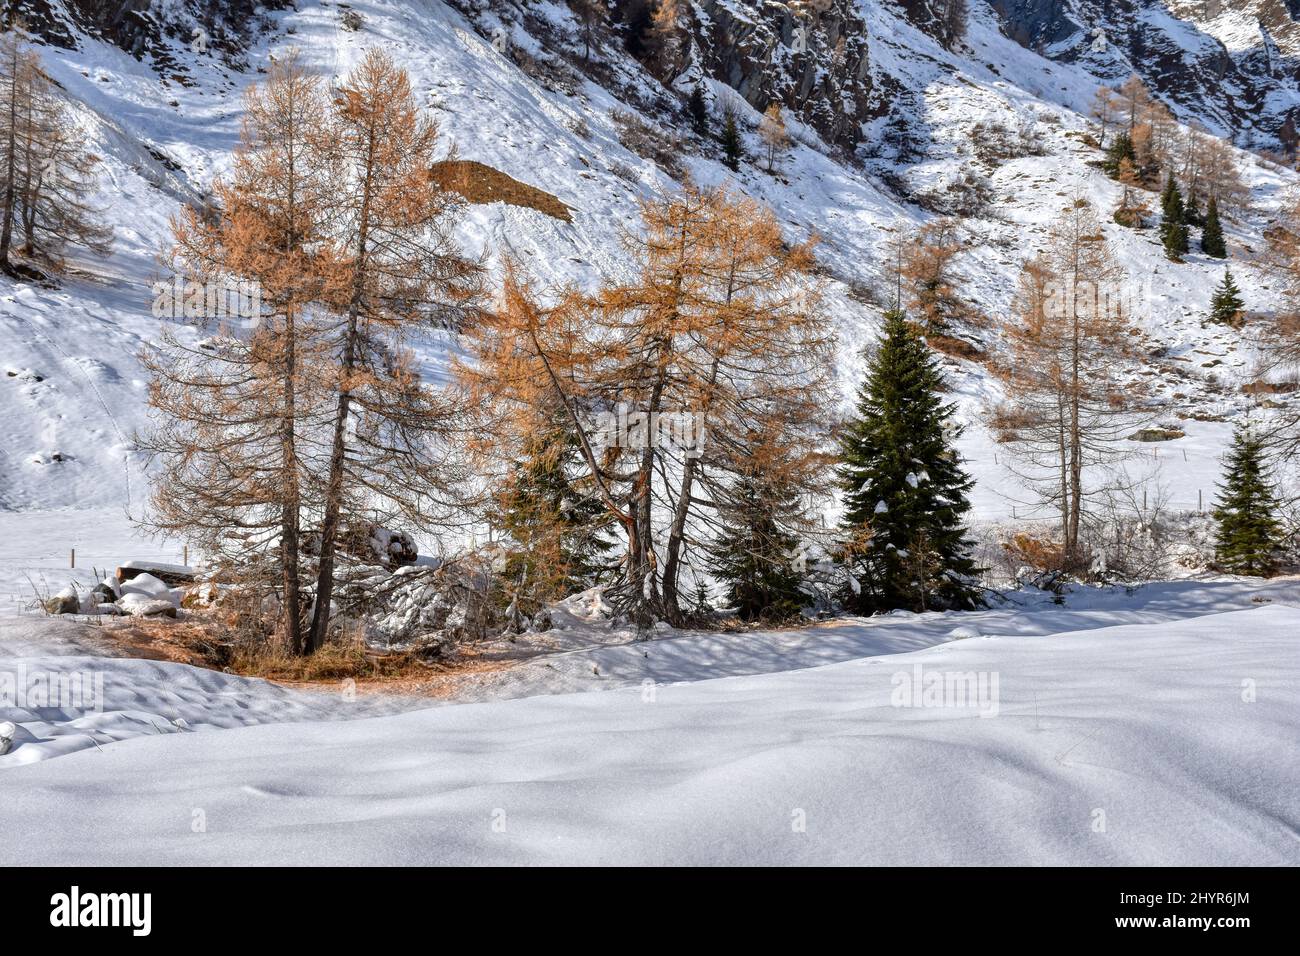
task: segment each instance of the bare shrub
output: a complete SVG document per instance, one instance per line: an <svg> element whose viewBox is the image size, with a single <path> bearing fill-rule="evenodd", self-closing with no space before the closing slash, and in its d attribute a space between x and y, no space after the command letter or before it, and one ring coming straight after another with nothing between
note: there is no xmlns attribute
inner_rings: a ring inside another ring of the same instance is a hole
<svg viewBox="0 0 1300 956"><path fill-rule="evenodd" d="M580 77L568 64L556 58L536 57L520 47L510 47L510 57L523 72L549 91L560 93L566 96L575 96L580 84Z"/></svg>
<svg viewBox="0 0 1300 956"><path fill-rule="evenodd" d="M676 180L681 180L685 172L681 161L685 148L682 138L646 122L637 115L628 111L615 109L611 111L610 116L616 127L620 143L630 151L653 162Z"/></svg>
<svg viewBox="0 0 1300 956"><path fill-rule="evenodd" d="M1017 441L1021 431L1034 427L1037 423L1037 417L1022 407L1008 403L1001 403L988 409L989 425L996 442L1004 444Z"/></svg>
<svg viewBox="0 0 1300 956"><path fill-rule="evenodd" d="M966 170L959 173L947 185L922 192L915 198L923 207L930 211L952 216L973 217L983 214L994 200L993 186L985 176L972 170Z"/></svg>
<svg viewBox="0 0 1300 956"><path fill-rule="evenodd" d="M1044 140L1035 120L1022 117L1014 126L994 121L982 121L971 127L968 134L973 152L980 161L990 166L995 166L1012 159L1024 157L1045 155L1046 151Z"/></svg>
<svg viewBox="0 0 1300 956"><path fill-rule="evenodd" d="M935 350L950 357L973 361L983 361L986 356L983 350L966 340L943 334L928 334L925 338L926 344Z"/></svg>

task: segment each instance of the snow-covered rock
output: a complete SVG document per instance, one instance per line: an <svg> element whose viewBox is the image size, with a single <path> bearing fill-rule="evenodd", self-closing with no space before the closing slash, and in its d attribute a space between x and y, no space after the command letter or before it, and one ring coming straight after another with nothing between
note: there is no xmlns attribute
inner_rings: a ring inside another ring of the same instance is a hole
<svg viewBox="0 0 1300 956"><path fill-rule="evenodd" d="M124 594L114 606L120 613L141 617L156 616L177 617L177 611L175 603L171 600L170 595L163 599L156 598L140 592L131 591Z"/></svg>

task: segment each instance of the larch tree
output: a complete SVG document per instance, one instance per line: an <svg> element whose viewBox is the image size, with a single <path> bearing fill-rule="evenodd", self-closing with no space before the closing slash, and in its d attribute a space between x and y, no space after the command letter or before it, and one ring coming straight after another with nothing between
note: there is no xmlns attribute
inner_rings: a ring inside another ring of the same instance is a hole
<svg viewBox="0 0 1300 956"><path fill-rule="evenodd" d="M773 173L779 159L788 152L792 144L784 119L780 103L774 100L765 111L759 129L759 135L765 147L767 172Z"/></svg>
<svg viewBox="0 0 1300 956"><path fill-rule="evenodd" d="M912 241L901 244L900 279L907 309L921 322L928 333L943 333L968 316L969 309L957 294L953 263L962 248L957 219L943 218L926 224Z"/></svg>
<svg viewBox="0 0 1300 956"><path fill-rule="evenodd" d="M184 209L174 222L174 259L186 277L207 287L241 289L258 312L242 315L246 329L231 328L229 316L212 335L195 342L165 329L161 346L146 353L145 366L151 371L150 404L160 415L140 444L161 459L150 522L154 528L189 541L214 561L251 584L275 581L271 565L278 564L279 629L287 650L301 655L306 601L300 547L305 515L319 515L319 499L311 465L302 455L303 430L313 428L327 409L328 394L321 386L321 344L312 320L313 303L326 292L331 263L325 243L329 212L324 163L314 141L324 122L328 105L319 79L302 69L296 51L273 63L265 83L246 94L243 134L229 174L215 184L212 210Z"/></svg>
<svg viewBox="0 0 1300 956"><path fill-rule="evenodd" d="M326 303L335 319L327 333L332 341L332 389L337 397L329 425L323 517L319 539L319 573L308 651L321 647L329 625L338 545L345 517L360 522L398 521L423 529L443 527L460 520L465 477L459 450L468 438L463 402L450 392L427 385L406 342L419 331L435 333L462 326L477 307L482 294L482 265L464 256L452 232L462 203L456 194L443 191L431 173L437 150L438 128L420 111L407 76L383 51L371 50L340 86L319 137L328 156L332 252L335 262Z"/></svg>
<svg viewBox="0 0 1300 956"><path fill-rule="evenodd" d="M1117 114L1114 90L1105 85L1100 85L1096 91L1090 110L1090 114L1097 122L1100 128L1099 147L1105 150L1108 134L1116 126Z"/></svg>
<svg viewBox="0 0 1300 956"><path fill-rule="evenodd" d="M25 100L29 97L33 74L37 71L36 56L26 48L25 39L20 30L14 27L0 34L0 148L4 151L0 157L0 184L3 221L0 225L0 267L10 274L15 274L10 254L19 213L19 197L22 181L30 172L24 168L21 138L21 126Z"/></svg>
<svg viewBox="0 0 1300 956"><path fill-rule="evenodd" d="M682 22L684 10L681 0L658 0L654 8L648 33L650 50L654 59L655 72L663 79L670 79L678 73L681 66L684 49L682 38Z"/></svg>
<svg viewBox="0 0 1300 956"><path fill-rule="evenodd" d="M1300 308L1293 303L1300 302L1300 202L1293 197L1290 203L1284 206L1276 222L1265 234L1264 256L1258 261L1267 267L1284 293L1281 300L1284 305L1273 314L1268 332L1258 340L1263 347L1259 351L1260 370L1290 375L1300 366ZM1261 429L1256 432L1269 453L1281 462L1293 463L1300 458L1300 410L1283 408L1275 410L1275 418L1267 430ZM1280 489L1283 499L1289 507L1300 501L1300 490L1287 486Z"/></svg>
<svg viewBox="0 0 1300 956"><path fill-rule="evenodd" d="M773 213L752 201L723 191L688 188L676 199L643 204L644 233L630 242L641 271L635 280L606 289L601 298L599 315L625 359L608 367L601 385L608 408L620 402L649 416L666 413L688 414L703 439L694 451L658 441L630 450L640 548L631 563L641 602L645 595L672 624L683 621L680 587L682 566L708 502L753 452L740 436L760 434L781 436L771 447L784 451L790 469L780 477L802 489L813 479L818 424L829 379L829 344L811 271L811 244L788 247ZM655 511L668 515L661 555L656 549Z"/></svg>
<svg viewBox="0 0 1300 956"><path fill-rule="evenodd" d="M757 453L746 436L760 435L782 465L778 478L805 493L818 475L819 422L828 403L830 341L819 307L820 293L809 275L812 259L807 243L788 247L772 214L751 201L720 191L688 187L677 197L643 203L644 231L627 239L638 272L629 282L607 282L594 296L564 289L551 294L549 305L517 272L508 278L501 306L476 334L474 366L461 370L485 401L518 417L544 402L565 409L595 493L623 534L625 552L609 595L617 613L646 629L656 620L684 621L683 568L704 557L709 530L716 528L718 501Z"/></svg>
<svg viewBox="0 0 1300 956"><path fill-rule="evenodd" d="M968 0L936 0L935 15L938 22L938 37L945 49L954 50L958 42L966 36L968 25Z"/></svg>
<svg viewBox="0 0 1300 956"><path fill-rule="evenodd" d="M91 200L96 186L98 159L83 149L84 136L77 128L67 102L41 68L39 56L30 49L21 28L13 27L0 34L0 203L0 269L15 275L19 270L11 258L16 243L21 239L20 255L56 269L62 266L62 252L70 245L103 255L108 253L113 232Z"/></svg>
<svg viewBox="0 0 1300 956"><path fill-rule="evenodd" d="M708 211L697 301L685 301L682 313L695 312L683 348L678 348L679 368L687 389L686 399L709 441L699 454L681 459L679 481L666 495L672 514L664 547L663 600L670 622L682 621L681 567L693 537L689 519L700 498L720 499L737 479L751 475L756 463L763 463L771 483L807 495L819 488L820 448L830 368L831 333L826 332L819 289L811 275L813 242L789 245L772 211L747 198L716 191L701 192Z"/></svg>
<svg viewBox="0 0 1300 956"><path fill-rule="evenodd" d="M592 48L592 43L598 29L608 20L609 12L606 0L573 0L572 6L578 19L581 29L584 47L583 57L585 62L590 60Z"/></svg>
<svg viewBox="0 0 1300 956"><path fill-rule="evenodd" d="M1129 134L1133 134L1137 127L1145 118L1147 112L1154 101L1146 87L1136 74L1131 74L1116 91L1116 108Z"/></svg>
<svg viewBox="0 0 1300 956"><path fill-rule="evenodd" d="M1133 228L1142 228L1150 210L1141 194L1142 183L1131 161L1126 156L1119 161L1116 178L1123 188L1121 202L1114 214L1114 219L1118 224Z"/></svg>
<svg viewBox="0 0 1300 956"><path fill-rule="evenodd" d="M1198 138L1198 155L1197 164L1199 189L1202 195L1215 199L1221 214L1239 215L1248 211L1252 192L1243 178L1234 147L1220 137L1207 135Z"/></svg>
<svg viewBox="0 0 1300 956"><path fill-rule="evenodd" d="M1041 501L1059 514L1061 563L1064 570L1077 570L1085 557L1083 534L1087 500L1103 490L1098 482L1087 482L1087 469L1112 462L1123 454L1118 444L1131 429L1131 400L1116 371L1126 354L1129 329L1122 288L1125 275L1111 253L1092 205L1076 198L1053 224L1046 250L1024 266L1012 318L1003 327L1008 352L995 371L1006 385L1005 434L1019 463L1015 472Z"/></svg>

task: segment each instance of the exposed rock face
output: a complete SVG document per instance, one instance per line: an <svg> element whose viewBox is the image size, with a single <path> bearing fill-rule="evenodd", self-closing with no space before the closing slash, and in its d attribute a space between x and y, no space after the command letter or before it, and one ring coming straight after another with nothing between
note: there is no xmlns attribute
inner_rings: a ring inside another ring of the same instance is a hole
<svg viewBox="0 0 1300 956"><path fill-rule="evenodd" d="M827 142L852 151L864 138L863 124L885 113L887 88L895 85L891 77L875 75L868 50L868 23L860 0L680 0L677 32L669 52L647 36L651 20L649 0L629 0L609 3L609 25L599 28L602 35L621 43L683 101L703 76L727 85L760 112L776 100ZM528 22L533 34L545 37L548 27L523 0L446 0L486 35L498 22ZM570 56L582 50L582 42L566 39Z"/></svg>
<svg viewBox="0 0 1300 956"><path fill-rule="evenodd" d="M825 141L852 148L862 139L861 125L878 114L868 53L867 26L853 0L811 0L802 4L764 3L739 4L725 0L697 0L691 13L692 64L705 74L735 89L749 104L762 111L775 99L817 131Z"/></svg>
<svg viewBox="0 0 1300 956"><path fill-rule="evenodd" d="M1183 119L1195 119L1246 147L1279 148L1291 140L1300 97L1300 4L1297 0L987 0L1001 19L1007 36L1049 58L1081 64L1100 79L1119 82L1134 72Z"/></svg>
<svg viewBox="0 0 1300 956"><path fill-rule="evenodd" d="M167 39L190 44L224 58L235 66L242 63L245 44L258 28L262 11L280 9L292 5L292 0L4 0L5 15L14 14L23 18L34 33L48 43L70 49L76 47L77 30L101 37L140 59L151 57L164 66L171 65Z"/></svg>

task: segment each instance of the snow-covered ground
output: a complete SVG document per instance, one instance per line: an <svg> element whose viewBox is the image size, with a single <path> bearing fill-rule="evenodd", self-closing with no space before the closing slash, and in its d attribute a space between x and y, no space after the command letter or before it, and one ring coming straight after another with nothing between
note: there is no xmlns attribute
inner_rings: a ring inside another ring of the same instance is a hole
<svg viewBox="0 0 1300 956"><path fill-rule="evenodd" d="M26 763L24 751L58 752L58 743L22 743L0 768L0 864L457 863L1300 864L1300 653L1300 608L1263 599L1300 601L1296 581L1260 590L1237 582L1191 582L1124 595L1089 595L1079 608L893 618L804 629L788 640L688 635L586 655L617 689L468 703L348 720L326 719L316 702L265 684L175 665L68 657L27 658L44 666L106 667L106 699L132 709L81 727L101 743L56 759ZM6 623L0 649L33 637Z"/></svg>

